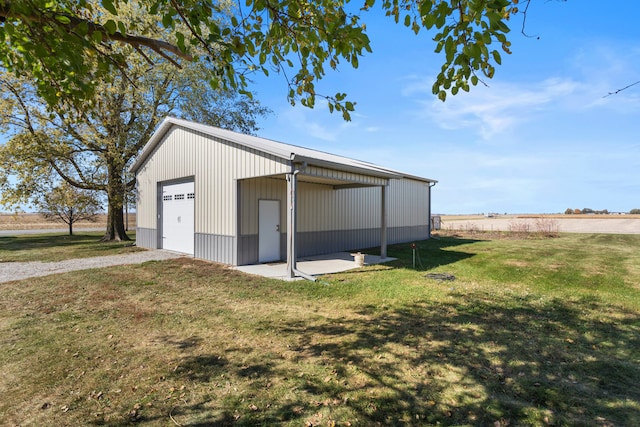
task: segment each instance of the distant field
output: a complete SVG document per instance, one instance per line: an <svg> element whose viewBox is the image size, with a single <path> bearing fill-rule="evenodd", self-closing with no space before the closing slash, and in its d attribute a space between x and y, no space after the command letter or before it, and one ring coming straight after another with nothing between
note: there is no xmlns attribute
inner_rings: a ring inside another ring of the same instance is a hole
<svg viewBox="0 0 640 427"><path fill-rule="evenodd" d="M41 214L35 213L0 213L0 230L21 230L67 228L66 224L60 221L47 221ZM106 226L106 214L96 216L96 222L84 221L74 224L74 229L91 228ZM129 214L129 228L135 228L136 214Z"/></svg>
<svg viewBox="0 0 640 427"><path fill-rule="evenodd" d="M551 224L557 227L557 232L584 233L630 234L640 234L640 215L567 215L559 214L545 215L526 214L522 215L497 215L490 217L479 215L446 215L442 216L441 230L483 231L504 231L521 230L527 227L531 232L536 231L536 227L539 222L545 222L547 226Z"/></svg>

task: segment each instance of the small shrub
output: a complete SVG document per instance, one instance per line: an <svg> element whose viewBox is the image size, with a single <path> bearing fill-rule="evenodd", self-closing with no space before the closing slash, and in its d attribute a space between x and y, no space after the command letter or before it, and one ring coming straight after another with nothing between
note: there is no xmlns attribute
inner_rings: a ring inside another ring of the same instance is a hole
<svg viewBox="0 0 640 427"><path fill-rule="evenodd" d="M536 219L535 226L537 233L544 237L558 237L559 233L559 225L558 221L552 218L547 218L541 217Z"/></svg>
<svg viewBox="0 0 640 427"><path fill-rule="evenodd" d="M511 233L520 234L518 235L528 234L530 231L530 224L526 221L511 221L508 228Z"/></svg>
<svg viewBox="0 0 640 427"><path fill-rule="evenodd" d="M471 234L476 234L480 232L481 231L479 226L477 224L473 223L469 223L464 226L464 231L465 231Z"/></svg>

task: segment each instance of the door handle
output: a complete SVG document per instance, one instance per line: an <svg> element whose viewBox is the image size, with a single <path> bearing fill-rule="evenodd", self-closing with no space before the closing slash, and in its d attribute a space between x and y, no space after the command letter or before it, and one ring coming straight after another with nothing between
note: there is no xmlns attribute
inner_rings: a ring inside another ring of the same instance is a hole
<svg viewBox="0 0 640 427"><path fill-rule="evenodd" d="M280 226L278 223L276 226L276 231L280 232L278 231L280 231Z"/></svg>

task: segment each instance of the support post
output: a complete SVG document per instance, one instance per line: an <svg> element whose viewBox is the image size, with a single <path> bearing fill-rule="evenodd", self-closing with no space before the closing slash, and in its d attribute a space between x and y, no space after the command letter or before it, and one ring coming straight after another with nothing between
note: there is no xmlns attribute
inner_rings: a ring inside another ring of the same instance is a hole
<svg viewBox="0 0 640 427"><path fill-rule="evenodd" d="M296 206L297 178L296 174L293 170L292 173L287 174L287 237L287 278L295 278L296 262L296 217L297 213Z"/></svg>
<svg viewBox="0 0 640 427"><path fill-rule="evenodd" d="M435 185L435 181L427 185L428 197L427 201L428 203L428 231L427 238L429 239L431 238L432 230L432 218L431 197L431 190L434 185Z"/></svg>
<svg viewBox="0 0 640 427"><path fill-rule="evenodd" d="M387 202L387 191L388 185L382 185L381 188L381 219L380 252L381 259L387 258L387 213L388 209Z"/></svg>
<svg viewBox="0 0 640 427"><path fill-rule="evenodd" d="M427 238L429 239L431 238L432 230L432 225L433 221L431 209L431 185L428 185L427 189L428 193L428 200L427 198L428 206L428 231Z"/></svg>

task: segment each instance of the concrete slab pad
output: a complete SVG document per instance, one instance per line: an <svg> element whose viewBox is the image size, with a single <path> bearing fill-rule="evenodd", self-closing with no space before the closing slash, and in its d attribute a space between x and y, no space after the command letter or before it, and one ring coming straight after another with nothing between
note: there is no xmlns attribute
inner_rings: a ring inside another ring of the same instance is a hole
<svg viewBox="0 0 640 427"><path fill-rule="evenodd" d="M322 275L342 272L357 268L353 255L347 252L339 252L330 254L300 258L297 263L297 269L312 276L318 276ZM286 263L269 263L267 264L259 264L233 267L237 270L250 274L283 280L302 280L301 276L293 279L286 277ZM365 266L389 262L397 259L389 257L383 259L378 256L365 254L364 262Z"/></svg>

